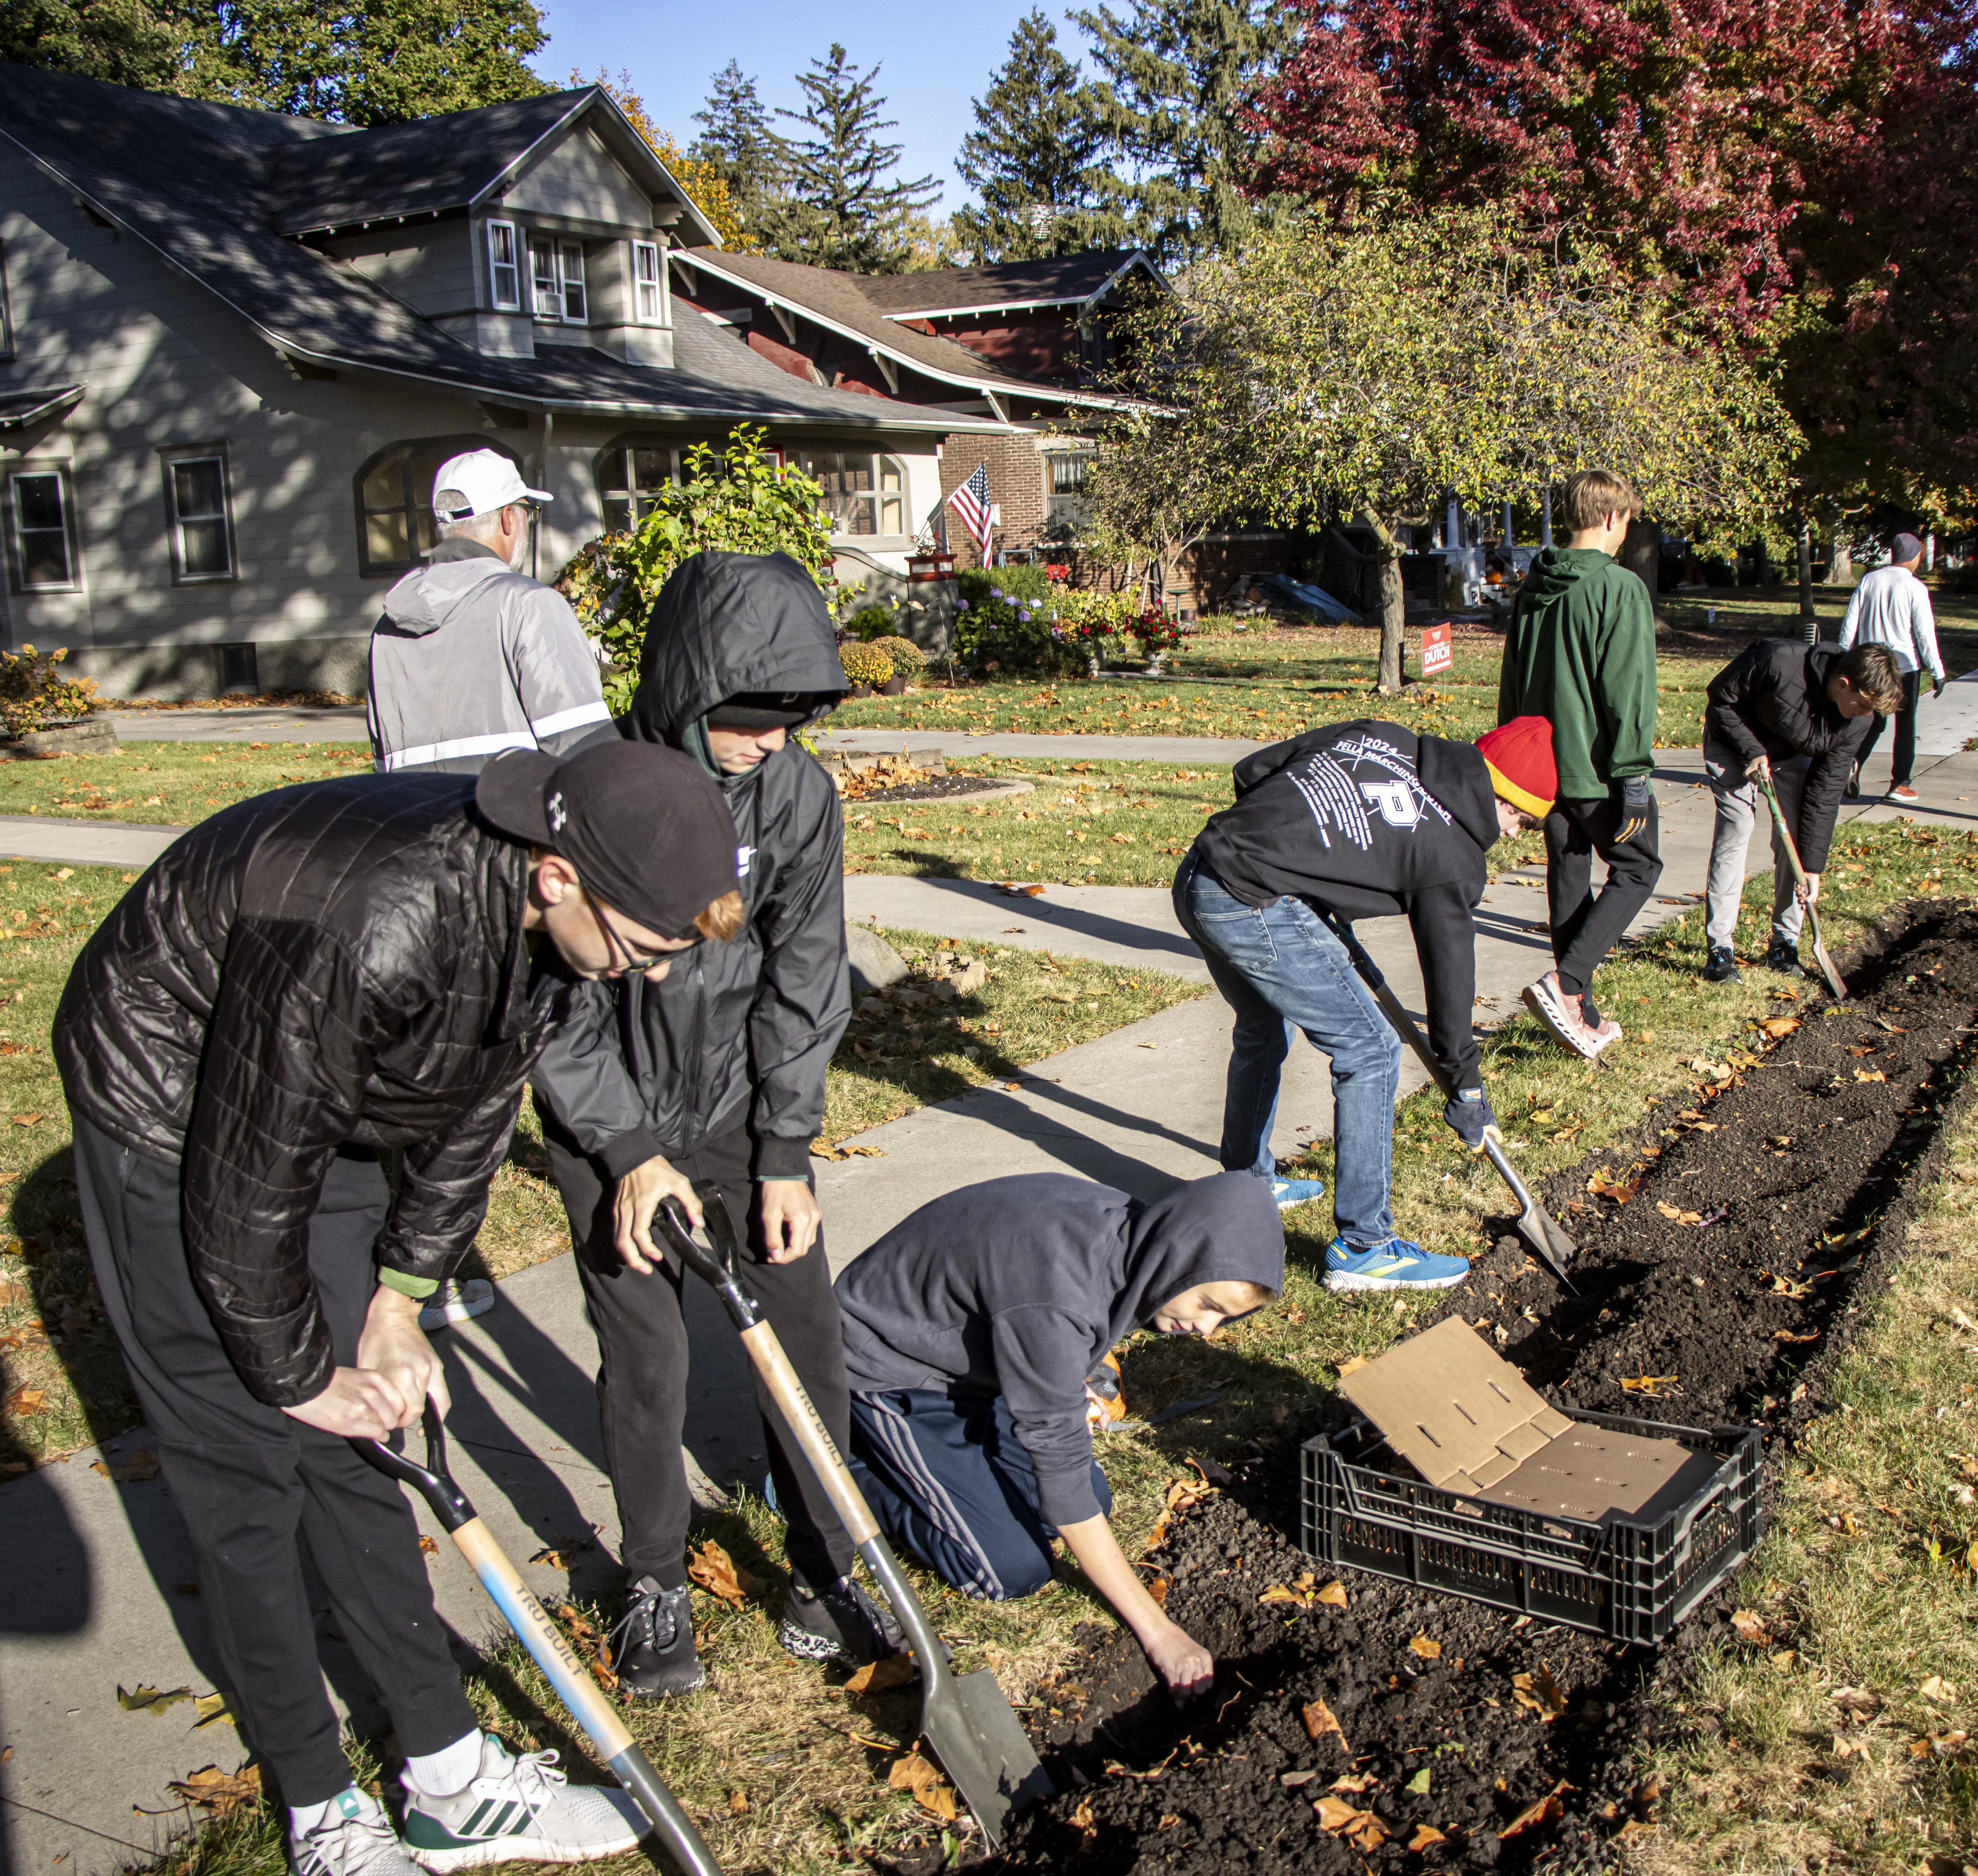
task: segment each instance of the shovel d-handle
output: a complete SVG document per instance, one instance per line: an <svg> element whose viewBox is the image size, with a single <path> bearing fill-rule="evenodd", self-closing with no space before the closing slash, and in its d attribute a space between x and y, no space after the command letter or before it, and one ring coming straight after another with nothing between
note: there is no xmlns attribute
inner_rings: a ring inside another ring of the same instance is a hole
<svg viewBox="0 0 1978 1876"><path fill-rule="evenodd" d="M434 1511L498 1610L624 1789L633 1798L686 1876L720 1876L719 1868L694 1826L632 1737L622 1718L447 1471L443 1422L430 1400L424 1413L428 1462L423 1466L375 1440L353 1439L351 1445L376 1469L416 1489Z"/></svg>
<svg viewBox="0 0 1978 1876"><path fill-rule="evenodd" d="M759 1303L739 1282L738 1250L723 1201L717 1194L705 1207L706 1227L716 1250L711 1253L693 1240L691 1220L681 1203L670 1196L663 1200L655 1217L662 1236L685 1267L713 1286L736 1329L744 1333L764 1319Z"/></svg>

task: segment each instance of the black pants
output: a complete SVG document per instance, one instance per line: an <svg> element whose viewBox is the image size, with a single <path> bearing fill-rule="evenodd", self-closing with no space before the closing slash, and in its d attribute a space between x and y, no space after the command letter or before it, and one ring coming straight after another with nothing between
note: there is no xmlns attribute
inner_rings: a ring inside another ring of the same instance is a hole
<svg viewBox="0 0 1978 1876"><path fill-rule="evenodd" d="M1662 870L1658 851L1658 811L1652 802L1646 827L1626 843L1615 839L1623 815L1618 785L1609 799L1560 799L1543 824L1548 857L1547 888L1550 924L1558 974L1563 980L1590 991L1595 971L1652 895ZM1608 878L1597 897L1592 890L1592 859L1596 852L1608 867Z"/></svg>
<svg viewBox="0 0 1978 1876"><path fill-rule="evenodd" d="M181 1236L179 1168L136 1154L76 1115L74 1160L84 1226L98 1282L196 1559L205 1612L244 1738L272 1769L289 1805L320 1803L349 1788L352 1775L322 1679L302 1561L304 1547L329 1597L333 1617L389 1713L400 1748L408 1755L435 1752L477 1729L434 1605L415 1519L401 1488L366 1465L345 1439L306 1425L251 1396L230 1362L190 1277ZM375 1283L372 1248L389 1208L389 1192L376 1159L352 1152L334 1162L310 1225L309 1267L340 1364L352 1363Z"/></svg>
<svg viewBox="0 0 1978 1876"><path fill-rule="evenodd" d="M685 1275L670 1262L645 1276L625 1266L614 1246L614 1184L602 1167L546 1131L553 1172L569 1217L577 1259L601 1358L597 1386L604 1445L621 1524L623 1561L630 1578L650 1576L667 1589L686 1584L685 1547L693 1507L681 1448L690 1353L680 1299ZM757 1298L841 1453L849 1450L850 1409L838 1307L821 1234L803 1258L781 1265L768 1263L746 1134L739 1128L669 1159L710 1204L724 1203L746 1248L745 1285ZM849 1571L857 1552L759 1381L756 1387L772 1478L788 1524L785 1552L793 1571L817 1587Z"/></svg>
<svg viewBox="0 0 1978 1876"><path fill-rule="evenodd" d="M1902 675L1903 704L1894 718L1895 730L1892 746L1891 788L1910 783L1913 779L1919 697L1921 675L1920 670ZM1857 760L1857 770L1865 774L1869 757L1881 737L1890 718L1877 712Z"/></svg>

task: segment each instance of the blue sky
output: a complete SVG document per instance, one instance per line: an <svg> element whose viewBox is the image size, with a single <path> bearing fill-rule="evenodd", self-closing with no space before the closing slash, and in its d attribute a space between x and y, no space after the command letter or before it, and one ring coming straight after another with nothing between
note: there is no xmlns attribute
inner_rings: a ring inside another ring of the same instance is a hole
<svg viewBox="0 0 1978 1876"><path fill-rule="evenodd" d="M971 100L982 94L1006 55L1011 31L1029 7L1026 0L977 0L977 4L860 8L845 15L789 0L700 0L656 7L638 0L552 0L543 8L551 42L534 66L547 80L563 84L574 66L588 79L601 64L614 76L626 69L656 124L686 143L699 133L692 114L703 106L711 75L733 58L755 79L766 109L803 103L794 77L837 39L861 69L884 61L878 85L899 127L888 135L905 145L901 171L910 178L931 172L945 191L941 207L950 211L968 197L952 166L963 135L974 126ZM1043 9L1058 23L1060 47L1076 57L1080 35L1066 28L1057 6Z"/></svg>

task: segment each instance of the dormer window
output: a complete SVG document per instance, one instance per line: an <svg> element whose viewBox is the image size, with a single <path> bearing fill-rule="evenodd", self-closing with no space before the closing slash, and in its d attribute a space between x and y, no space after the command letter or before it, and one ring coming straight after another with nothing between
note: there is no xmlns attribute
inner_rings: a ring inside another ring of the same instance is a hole
<svg viewBox="0 0 1978 1876"><path fill-rule="evenodd" d="M580 325L587 323L584 250L580 243L535 236L529 243L535 317L540 319Z"/></svg>
<svg viewBox="0 0 1978 1876"><path fill-rule="evenodd" d="M488 224L488 234L491 302L496 310L520 311L522 305L517 232L514 223L494 220Z"/></svg>
<svg viewBox="0 0 1978 1876"><path fill-rule="evenodd" d="M661 290L661 253L657 243L636 240L632 243L635 317L639 323L657 325L665 323L665 312Z"/></svg>

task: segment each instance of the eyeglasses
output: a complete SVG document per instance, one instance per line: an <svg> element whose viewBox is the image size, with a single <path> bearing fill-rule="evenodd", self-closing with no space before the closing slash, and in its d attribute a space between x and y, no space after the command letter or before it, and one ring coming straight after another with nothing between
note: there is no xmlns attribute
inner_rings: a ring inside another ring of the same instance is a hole
<svg viewBox="0 0 1978 1876"><path fill-rule="evenodd" d="M595 898L587 895L587 901L620 969L626 973L642 975L670 959L673 953L669 952L641 958L633 956L630 949L606 916L601 903Z"/></svg>

